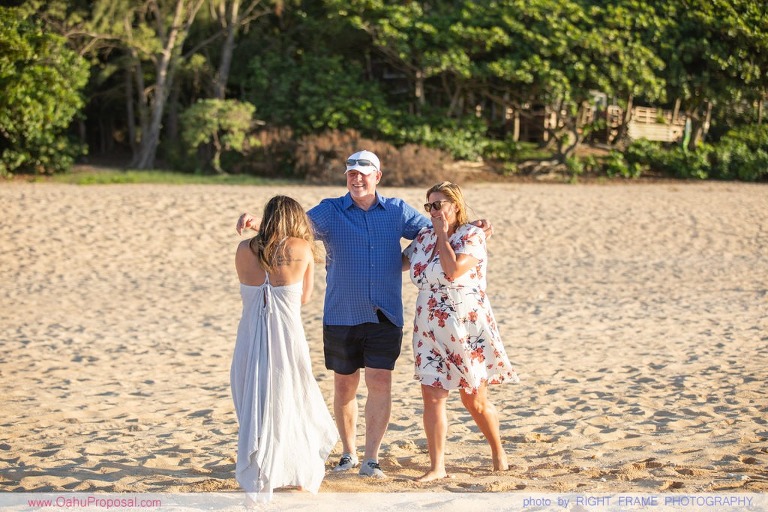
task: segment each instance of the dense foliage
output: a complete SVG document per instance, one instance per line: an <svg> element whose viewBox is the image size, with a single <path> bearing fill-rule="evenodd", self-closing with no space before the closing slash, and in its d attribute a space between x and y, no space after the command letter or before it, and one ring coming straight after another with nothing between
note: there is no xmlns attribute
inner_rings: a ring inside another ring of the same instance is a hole
<svg viewBox="0 0 768 512"><path fill-rule="evenodd" d="M407 167L418 166L428 149L455 159L495 161L504 173L542 168L536 164L510 169L510 159L521 159L521 144L534 140L547 153L542 159L576 177L587 172L632 178L653 171L680 177L765 180L764 156L768 149L763 122L763 106L768 98L768 18L764 6L753 0L693 0L684 3L655 0L427 0L407 2L363 0L29 0L3 26L0 79L19 84L15 97L57 103L58 124L37 125L40 156L27 158L22 166L14 153L3 153L6 173L37 167L50 171L67 168L73 154L55 140L77 112L84 117L79 134L93 156L122 154L137 168L154 167L156 159L178 169L190 150L205 159L213 170L306 176L314 179L347 148L325 146L346 132L345 140L364 140L394 148L391 157ZM92 71L84 107L76 93L83 85L83 70L67 70L69 96L56 87L32 87L51 78L34 75L43 71L12 64L23 58L15 44L21 27L39 31L42 25L49 40L57 42L59 67L75 66L78 54L89 59ZM691 122L685 138L672 146L632 140L628 137L629 115L636 104L672 109ZM247 105L255 111L250 134L242 126L228 127L223 105ZM609 105L620 106L625 115L610 138L606 119L593 114ZM608 156L583 158L578 150L587 141L611 145ZM0 118L14 118L20 101L0 103ZM3 150L18 146L3 132ZM308 152L310 140L322 145ZM249 137L261 144L243 144Z"/></svg>
<svg viewBox="0 0 768 512"><path fill-rule="evenodd" d="M207 148L212 148L212 153L200 167L209 165L216 173L224 173L221 164L221 156L224 151L242 152L246 149L247 137L252 125L252 119L255 109L254 105L234 100L205 99L197 102L183 113L181 117L183 128L182 140L190 153L198 153Z"/></svg>
<svg viewBox="0 0 768 512"><path fill-rule="evenodd" d="M30 20L21 19L14 10L0 7L0 109L0 176L20 172L46 173L67 169L75 157L83 152L84 148L67 137L66 130L84 103L80 93L87 80L88 74L87 64L74 52L66 47L64 38L47 32L38 24Z"/></svg>

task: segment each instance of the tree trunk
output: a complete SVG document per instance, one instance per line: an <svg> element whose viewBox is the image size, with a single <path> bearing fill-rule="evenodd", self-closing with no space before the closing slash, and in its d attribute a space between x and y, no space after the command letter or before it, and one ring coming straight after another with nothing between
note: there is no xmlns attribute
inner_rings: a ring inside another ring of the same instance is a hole
<svg viewBox="0 0 768 512"><path fill-rule="evenodd" d="M457 117L456 108L457 110L460 95L462 91L462 84L460 80L449 81L446 75L444 73L441 78L442 83L445 94L450 100L446 115L449 117ZM456 86L452 91L451 85Z"/></svg>
<svg viewBox="0 0 768 512"><path fill-rule="evenodd" d="M223 8L214 14L221 22L225 35L222 47L221 60L214 81L214 98L219 99L225 99L235 45L235 40L240 29L261 16L273 12L280 18L284 5L284 0L271 0L271 7L267 6L260 10L256 9L262 4L262 0L251 0L247 1L235 0L220 0Z"/></svg>
<svg viewBox="0 0 768 512"><path fill-rule="evenodd" d="M151 105L151 115L147 131L143 133L134 164L138 169L150 169L154 167L157 149L159 143L160 133L162 126L162 119L168 94L169 68L170 67L171 55L166 46L157 65L157 80L154 91L154 98ZM175 39L175 35L176 29L171 29L172 34L171 38Z"/></svg>
<svg viewBox="0 0 768 512"><path fill-rule="evenodd" d="M582 101L580 104L575 117L572 121L573 125L568 132L570 136L568 140L569 144L563 152L563 163L567 159L575 155L576 151L582 143L584 139L583 121L586 117L587 113L591 107L591 104L587 101Z"/></svg>
<svg viewBox="0 0 768 512"><path fill-rule="evenodd" d="M159 143L160 133L162 126L162 112L165 102L164 98L158 97L153 105L152 112L152 117L150 123L149 130L143 135L133 167L140 169L152 169L155 164L156 154ZM164 87L157 86L156 90L157 94L165 94Z"/></svg>
<svg viewBox="0 0 768 512"><path fill-rule="evenodd" d="M149 125L149 114L150 100L147 88L144 81L142 66L137 54L134 50L134 63L132 72L136 81L137 90L136 92L138 100L136 104L138 107L138 115L140 134L146 133ZM139 137L143 135L140 135L135 139L134 146L138 152Z"/></svg>
<svg viewBox="0 0 768 512"><path fill-rule="evenodd" d="M681 104L681 99L677 98L675 102L675 104L672 116L672 124L676 123L678 118Z"/></svg>
<svg viewBox="0 0 768 512"><path fill-rule="evenodd" d="M138 109L138 119L139 133L143 135L148 131L148 117L149 100L145 85L141 62L137 51L133 44L132 20L133 12L124 18L123 22L128 42L128 63L126 67L126 110L128 122L128 130L129 142L132 153L131 166L137 161L139 148L139 136L136 129L136 114L134 110L133 86L132 81L136 82L136 105Z"/></svg>
<svg viewBox="0 0 768 512"><path fill-rule="evenodd" d="M702 117L696 115L692 116L692 127L690 140L688 145L688 149L694 151L699 144L703 142L708 131L711 118L711 114L713 106L711 102L705 101L704 105L705 111Z"/></svg>
<svg viewBox="0 0 768 512"><path fill-rule="evenodd" d="M690 115L691 123L691 135L688 141L687 149L693 151L696 149L696 146L701 139L701 134L703 130L703 123L701 119L696 115Z"/></svg>
<svg viewBox="0 0 768 512"><path fill-rule="evenodd" d="M629 128L629 123L631 122L633 113L633 95L630 94L627 99L627 104L619 130L615 140L619 144L625 141L628 136Z"/></svg>
<svg viewBox="0 0 768 512"><path fill-rule="evenodd" d="M135 117L133 91L133 73L130 65L125 71L125 84L126 90L125 97L126 103L127 133L129 146L133 155L135 155L137 149L136 144L137 139L136 134Z"/></svg>
<svg viewBox="0 0 768 512"><path fill-rule="evenodd" d="M512 107L513 112L512 113L513 128L512 133L512 140L515 142L519 142L520 138L520 111L517 107Z"/></svg>
<svg viewBox="0 0 768 512"><path fill-rule="evenodd" d="M627 99L627 105L626 110L624 114L624 118L623 123L627 127L632 118L633 102L633 95L629 95Z"/></svg>
<svg viewBox="0 0 768 512"><path fill-rule="evenodd" d="M225 99L227 86L235 43L235 38L239 28L240 21L239 16L240 0L232 0L231 4L228 4L224 22L226 23L226 31L225 40L222 49L221 61L214 82L214 98L219 99Z"/></svg>
<svg viewBox="0 0 768 512"><path fill-rule="evenodd" d="M454 92L451 96L450 104L448 110L448 117L461 117L462 101L462 95L464 91L460 83L456 88Z"/></svg>
<svg viewBox="0 0 768 512"><path fill-rule="evenodd" d="M220 163L221 156L223 149L217 133L213 133L213 141L214 155L212 161L212 166L215 172L220 175L226 174L221 167L221 161Z"/></svg>
<svg viewBox="0 0 768 512"><path fill-rule="evenodd" d="M713 108L713 103L708 101L706 102L706 106L707 104L705 118L703 126L702 137L702 142L705 141L711 126L711 119Z"/></svg>
<svg viewBox="0 0 768 512"><path fill-rule="evenodd" d="M156 80L151 108L151 116L149 122L148 130L142 134L139 150L133 165L139 169L149 169L155 166L156 154L159 142L163 116L178 58L178 51L182 45L192 22L204 0L196 0L194 5L187 7L184 0L177 0L174 16L166 36L162 39L163 48L158 57L156 68ZM162 38L165 28L162 24L163 20L159 19L157 32Z"/></svg>
<svg viewBox="0 0 768 512"><path fill-rule="evenodd" d="M567 159L575 155L577 149L583 140L583 134L580 134L578 129L575 125L557 135L557 160L562 163L566 163Z"/></svg>
<svg viewBox="0 0 768 512"><path fill-rule="evenodd" d="M420 68L415 74L414 95L416 99L416 113L420 114L425 103L424 92L424 76L423 72Z"/></svg>

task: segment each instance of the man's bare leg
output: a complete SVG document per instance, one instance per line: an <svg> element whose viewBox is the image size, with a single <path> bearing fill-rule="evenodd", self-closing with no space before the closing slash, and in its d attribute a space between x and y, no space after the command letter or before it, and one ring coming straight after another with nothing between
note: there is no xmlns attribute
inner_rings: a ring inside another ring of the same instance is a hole
<svg viewBox="0 0 768 512"><path fill-rule="evenodd" d="M371 460L378 461L378 453L389 422L391 410L391 393L392 371L383 369L365 368L365 379L368 392L368 396L365 407L366 434L365 447L365 460Z"/></svg>
<svg viewBox="0 0 768 512"><path fill-rule="evenodd" d="M349 375L334 373L334 400L333 405L336 424L342 443L342 449L344 454L351 454L356 460L356 430L358 415L358 406L356 396L360 378L360 372L359 370L354 373Z"/></svg>

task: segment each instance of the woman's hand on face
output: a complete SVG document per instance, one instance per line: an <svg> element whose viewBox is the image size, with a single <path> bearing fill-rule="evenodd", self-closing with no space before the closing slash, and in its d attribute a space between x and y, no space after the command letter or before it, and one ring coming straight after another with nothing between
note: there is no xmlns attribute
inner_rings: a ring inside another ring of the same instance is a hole
<svg viewBox="0 0 768 512"><path fill-rule="evenodd" d="M448 231L448 223L445 216L444 212L440 211L437 216L432 216L431 218L435 232L438 234L442 233L447 235Z"/></svg>

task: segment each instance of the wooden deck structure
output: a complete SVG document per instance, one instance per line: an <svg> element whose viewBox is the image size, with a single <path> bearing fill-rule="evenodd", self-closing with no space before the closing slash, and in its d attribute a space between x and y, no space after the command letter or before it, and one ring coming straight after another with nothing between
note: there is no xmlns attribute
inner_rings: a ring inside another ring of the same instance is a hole
<svg viewBox="0 0 768 512"><path fill-rule="evenodd" d="M675 116L674 111L648 107L633 107L627 133L631 139L639 139L643 138L651 141L674 142L682 138L685 126L685 116L679 115ZM611 131L609 137L617 135L623 114L622 109L616 105L607 108L608 126Z"/></svg>
<svg viewBox="0 0 768 512"><path fill-rule="evenodd" d="M667 110L651 107L637 106L632 108L632 113L627 128L627 135L634 140L643 138L651 141L674 142L681 140L685 127L686 117L671 110ZM542 107L528 109L525 115L518 115L513 111L507 113L507 118L510 123L510 128L517 140L532 142L547 142L547 128L555 125L556 117L550 108ZM625 114L621 107L613 105L601 108L596 107L586 112L579 121L580 125L592 122L596 116L605 116L606 122L606 128L603 134L596 137L605 143L612 143L618 135Z"/></svg>

